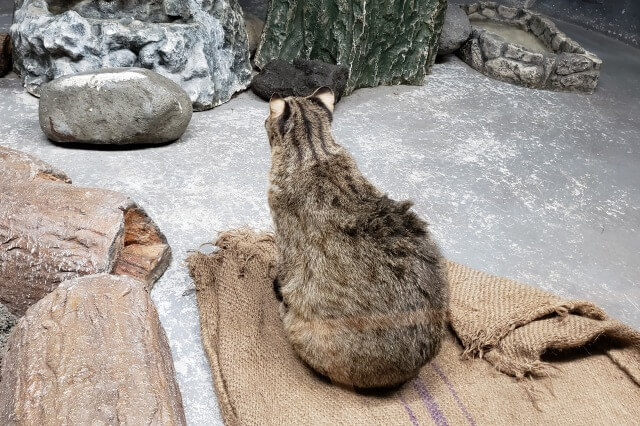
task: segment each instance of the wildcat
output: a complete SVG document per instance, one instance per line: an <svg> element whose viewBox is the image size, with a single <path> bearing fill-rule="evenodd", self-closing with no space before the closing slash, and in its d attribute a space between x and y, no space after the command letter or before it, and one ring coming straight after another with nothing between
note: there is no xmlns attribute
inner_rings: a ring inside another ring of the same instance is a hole
<svg viewBox="0 0 640 426"><path fill-rule="evenodd" d="M271 97L269 115L265 123L271 149L272 161L268 199L274 223L278 250L277 275L274 288L281 302L280 313L288 339L299 356L316 371L330 378L332 382L352 388L373 388L395 386L417 375L420 368L438 353L445 331L448 309L448 286L440 251L430 236L426 223L410 210L412 203L394 201L381 192L364 177L347 151L335 142L331 133L334 96L329 88L320 88L310 97Z"/></svg>

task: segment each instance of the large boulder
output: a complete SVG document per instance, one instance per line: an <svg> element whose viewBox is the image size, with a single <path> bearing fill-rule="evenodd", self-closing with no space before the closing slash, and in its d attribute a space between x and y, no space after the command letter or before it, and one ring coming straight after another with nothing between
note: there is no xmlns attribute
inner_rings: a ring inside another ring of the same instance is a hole
<svg viewBox="0 0 640 426"><path fill-rule="evenodd" d="M66 281L50 294L28 310L15 327L7 344L8 349L1 368L2 380L0 387L0 424L39 425L108 425L113 424L144 425L182 425L186 423L169 347L155 308L142 283L130 277L99 274Z"/></svg>
<svg viewBox="0 0 640 426"><path fill-rule="evenodd" d="M64 76L43 85L40 89L39 118L41 128L49 139L58 142L81 142L99 144L158 144L176 140L183 134L192 116L192 105L187 93L176 83L152 71L139 68L115 68Z"/></svg>
<svg viewBox="0 0 640 426"><path fill-rule="evenodd" d="M472 31L472 28L467 13L457 5L453 4L449 4L447 8L444 23L439 41L438 55L442 55L452 53L459 49L462 45L469 37Z"/></svg>
<svg viewBox="0 0 640 426"><path fill-rule="evenodd" d="M12 70L12 56L11 39L8 33L0 33L0 77L2 77L8 73Z"/></svg>
<svg viewBox="0 0 640 426"><path fill-rule="evenodd" d="M61 172L46 164L18 151L0 147L0 243L0 302L6 305L13 314L20 316L32 305L52 291L63 281L79 276L105 272L136 277L151 287L167 268L171 258L171 250L164 235L140 206L121 193L100 189L71 186L69 178Z"/></svg>
<svg viewBox="0 0 640 426"><path fill-rule="evenodd" d="M350 72L345 95L360 87L374 87L379 85L410 84L418 85L423 83L435 60L438 47L438 41L446 8L446 0L421 0L401 2L390 0L369 1L365 0L272 0L269 4L269 9L260 45L255 58L256 65L261 68L274 59L282 59L289 62L296 58L315 59L325 62L346 66Z"/></svg>
<svg viewBox="0 0 640 426"><path fill-rule="evenodd" d="M309 96L317 89L321 87L330 87L333 91L337 102L344 92L348 77L348 68L313 60L295 59L292 64L282 60L274 60L270 62L253 78L251 87L254 92L263 99L269 100L275 92L283 96Z"/></svg>
<svg viewBox="0 0 640 426"><path fill-rule="evenodd" d="M28 91L38 97L40 85L60 76L111 67L140 67L150 69L174 81L186 90L196 110L208 109L229 100L233 94L246 88L250 82L251 69L242 12L236 0L136 0L126 1L88 0L71 2L58 0L16 0L15 20L10 32L13 40L15 68L21 76Z"/></svg>

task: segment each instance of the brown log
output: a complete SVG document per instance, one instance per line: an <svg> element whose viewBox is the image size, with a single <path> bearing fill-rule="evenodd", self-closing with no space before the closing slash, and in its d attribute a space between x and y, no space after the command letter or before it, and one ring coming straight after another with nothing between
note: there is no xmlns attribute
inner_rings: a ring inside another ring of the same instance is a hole
<svg viewBox="0 0 640 426"><path fill-rule="evenodd" d="M40 160L33 156L16 150L0 146L0 182L5 181L23 181L46 180L58 181L71 183L71 179L62 171L45 162Z"/></svg>
<svg viewBox="0 0 640 426"><path fill-rule="evenodd" d="M98 274L66 281L30 308L17 324L7 343L7 352L1 369L0 402L0 424L35 425L91 425L95 424L164 425L186 425L180 392L176 382L170 350L155 308L142 282L129 277L104 274Z"/></svg>
<svg viewBox="0 0 640 426"><path fill-rule="evenodd" d="M150 287L160 277L170 262L170 249L164 236L155 224L137 204L127 197L114 191L73 186L66 175L47 164L19 152L0 147L0 303L5 304L14 315L21 316L27 308L55 289L60 282L79 276L104 272L129 275L144 281Z"/></svg>

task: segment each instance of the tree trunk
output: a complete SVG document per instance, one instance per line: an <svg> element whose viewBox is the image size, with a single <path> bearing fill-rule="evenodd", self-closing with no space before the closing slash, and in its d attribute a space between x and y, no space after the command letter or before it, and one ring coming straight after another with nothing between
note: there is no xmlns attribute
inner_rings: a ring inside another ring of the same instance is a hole
<svg viewBox="0 0 640 426"><path fill-rule="evenodd" d="M271 0L260 42L254 60L257 67L261 69L274 58L291 62L294 58L313 59L348 67L349 75L344 95L348 95L358 88L401 84L422 85L436 58L438 42L444 19L447 4L447 0L425 0L407 1L385 0Z"/></svg>
<svg viewBox="0 0 640 426"><path fill-rule="evenodd" d="M8 350L2 368L2 381L0 385L0 424L37 425L67 424L71 425L116 424L141 425L185 425L185 421L181 397L176 380L170 350L156 311L143 283L130 277L100 274L67 281L30 308L17 324L7 343Z"/></svg>

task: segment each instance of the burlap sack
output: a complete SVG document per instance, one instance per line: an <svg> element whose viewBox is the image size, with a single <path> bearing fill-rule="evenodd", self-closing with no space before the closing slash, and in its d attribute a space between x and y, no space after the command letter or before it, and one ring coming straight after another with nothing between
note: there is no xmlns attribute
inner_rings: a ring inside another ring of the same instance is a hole
<svg viewBox="0 0 640 426"><path fill-rule="evenodd" d="M381 394L363 394L336 387L310 370L298 359L286 340L278 314L278 305L272 290L275 244L272 235L233 230L220 235L216 244L220 250L210 255L195 253L187 260L196 285L203 341L210 362L218 398L227 425L258 425L323 424L329 425L462 424L635 424L640 417L640 388L638 380L639 333L609 318L595 306L581 302L567 302L538 290L448 262L452 295L452 324L454 329L435 360L423 368L419 376L398 389ZM547 369L540 359L540 353L568 348L555 357ZM462 353L483 355L486 361L477 357L462 357ZM601 345L583 346L597 337ZM499 372L491 364L505 372L522 378L520 380ZM537 378L526 378L527 373L544 374Z"/></svg>

